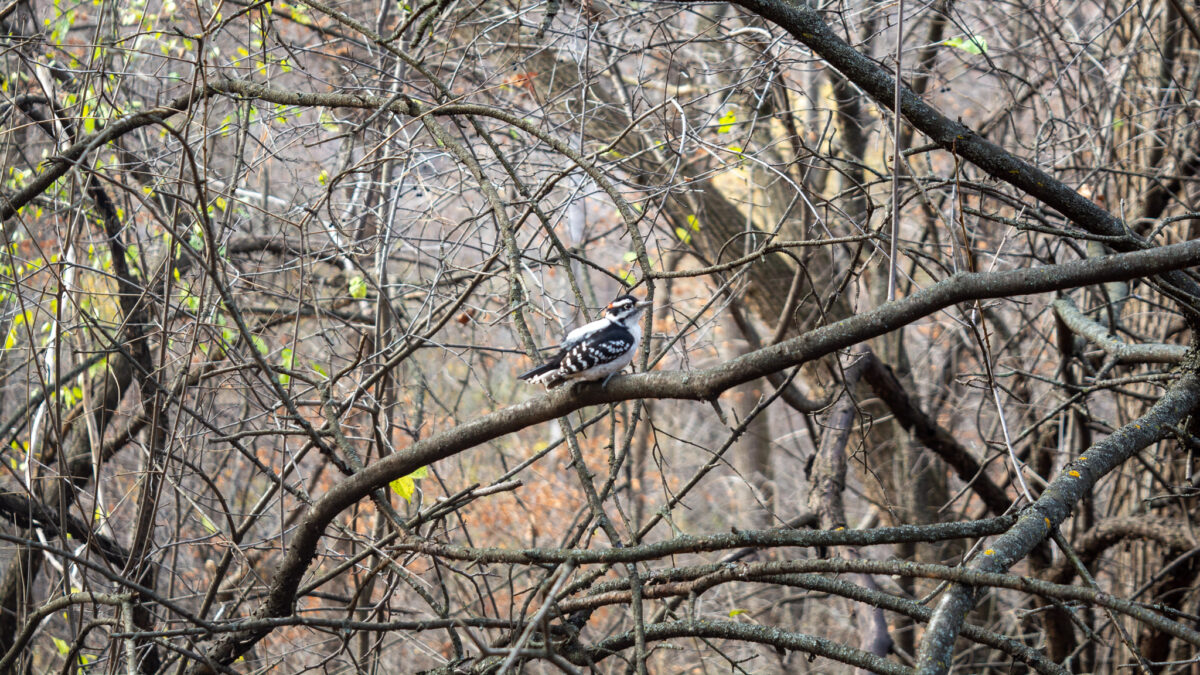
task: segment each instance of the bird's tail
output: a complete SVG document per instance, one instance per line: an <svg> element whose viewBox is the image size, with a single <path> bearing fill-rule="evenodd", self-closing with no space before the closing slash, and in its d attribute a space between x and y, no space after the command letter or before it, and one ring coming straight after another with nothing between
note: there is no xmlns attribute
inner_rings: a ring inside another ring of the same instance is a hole
<svg viewBox="0 0 1200 675"><path fill-rule="evenodd" d="M554 363L546 363L523 373L517 376L519 379L527 381L535 381L542 378L550 372L558 369L558 364Z"/></svg>
<svg viewBox="0 0 1200 675"><path fill-rule="evenodd" d="M544 364L519 375L518 378L532 383L545 385L548 388L553 388L563 382L563 378L558 375L559 364L552 362Z"/></svg>

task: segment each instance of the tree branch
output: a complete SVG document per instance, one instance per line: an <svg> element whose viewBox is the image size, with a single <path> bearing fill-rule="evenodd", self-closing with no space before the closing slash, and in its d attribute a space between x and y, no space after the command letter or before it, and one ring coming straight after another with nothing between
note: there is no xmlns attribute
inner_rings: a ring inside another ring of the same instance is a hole
<svg viewBox="0 0 1200 675"><path fill-rule="evenodd" d="M1187 348L1181 345L1165 344L1130 344L1113 337L1108 328L1085 316L1071 299L1065 297L1054 301L1053 306L1056 313L1071 331L1081 336L1102 349L1119 363L1177 363L1183 361L1188 352Z"/></svg>
<svg viewBox="0 0 1200 675"><path fill-rule="evenodd" d="M1093 234L1114 238L1109 243L1116 250L1129 251L1147 247L1148 243L1128 229L1121 220L1057 179L984 138L962 123L950 119L903 84L897 88L895 78L877 63L859 52L835 34L816 11L806 3L786 0L730 0L735 4L777 24L835 68L882 106L892 110L899 92L900 114L941 148L963 157L997 179L1013 186L1060 212L1075 224ZM1200 297L1200 286L1186 274L1177 273L1168 275L1169 282L1195 299Z"/></svg>
<svg viewBox="0 0 1200 675"><path fill-rule="evenodd" d="M616 378L605 388L599 386L565 387L417 441L408 448L380 460L338 484L312 505L297 527L264 601L255 614L261 618L290 615L298 586L313 559L325 529L336 516L374 490L427 465L512 432L569 414L586 406L642 398L712 400L731 387L821 357L901 327L958 302L1059 290L1082 285L1134 278L1188 266L1200 258L1200 240L1138 252L1099 257L1052 266L987 273L959 274L907 297L732 360L710 369L692 372L656 372ZM218 662L231 662L270 631L256 631L225 636L211 647L210 656Z"/></svg>
<svg viewBox="0 0 1200 675"><path fill-rule="evenodd" d="M1072 509L1095 485L1097 481L1142 449L1166 436L1173 425L1192 412L1200 401L1200 378L1189 372L1181 378L1146 414L1124 426L1087 450L1085 455L1067 464L1061 474L1054 479L1034 504L1025 510L1014 527L996 540L971 567L982 572L998 572L1006 569L1024 557L1070 515ZM952 659L952 648L967 613L976 604L975 588L959 584L951 587L941 599L918 652L918 675L940 675L948 672Z"/></svg>

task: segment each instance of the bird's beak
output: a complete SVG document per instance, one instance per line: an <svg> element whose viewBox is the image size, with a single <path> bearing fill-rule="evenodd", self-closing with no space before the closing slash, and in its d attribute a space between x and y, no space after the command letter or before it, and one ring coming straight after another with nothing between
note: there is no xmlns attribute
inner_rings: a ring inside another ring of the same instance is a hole
<svg viewBox="0 0 1200 675"><path fill-rule="evenodd" d="M652 301L646 300L637 303L636 306L639 308L644 308L650 306L652 303Z"/></svg>

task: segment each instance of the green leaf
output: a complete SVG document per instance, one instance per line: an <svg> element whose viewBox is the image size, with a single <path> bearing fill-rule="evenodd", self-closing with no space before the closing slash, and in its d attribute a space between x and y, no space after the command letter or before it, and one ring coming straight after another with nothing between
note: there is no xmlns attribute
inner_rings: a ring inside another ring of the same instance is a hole
<svg viewBox="0 0 1200 675"><path fill-rule="evenodd" d="M628 251L624 253L623 258L625 262L631 263L637 261L637 254L632 251Z"/></svg>
<svg viewBox="0 0 1200 675"><path fill-rule="evenodd" d="M310 366L312 370L323 377L328 378L329 376L327 371L319 364L315 362L310 362Z"/></svg>
<svg viewBox="0 0 1200 675"><path fill-rule="evenodd" d="M360 276L355 276L350 279L349 286L350 296L356 299L364 299L367 295L367 286L364 278Z"/></svg>
<svg viewBox="0 0 1200 675"><path fill-rule="evenodd" d="M988 48L986 40L981 37L975 36L970 37L956 37L948 39L943 42L944 45L960 49L969 53L978 55L986 53Z"/></svg>
<svg viewBox="0 0 1200 675"><path fill-rule="evenodd" d="M635 274L632 270L628 270L621 275L621 279L623 283L627 286L631 287L635 285L637 280Z"/></svg>
<svg viewBox="0 0 1200 675"><path fill-rule="evenodd" d="M269 350L265 341L260 336L252 335L250 339L256 350L261 354L267 354Z"/></svg>
<svg viewBox="0 0 1200 675"><path fill-rule="evenodd" d="M56 637L51 637L54 643L56 648L61 655L67 655L70 651L70 645L65 641L61 639Z"/></svg>
<svg viewBox="0 0 1200 675"><path fill-rule="evenodd" d="M728 109L719 119L718 133L724 134L729 132L737 122L736 114L732 109Z"/></svg>

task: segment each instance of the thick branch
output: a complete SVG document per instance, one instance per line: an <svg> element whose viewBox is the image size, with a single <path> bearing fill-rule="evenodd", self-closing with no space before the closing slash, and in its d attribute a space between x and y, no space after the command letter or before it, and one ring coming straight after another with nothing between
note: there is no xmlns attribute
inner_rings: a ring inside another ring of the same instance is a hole
<svg viewBox="0 0 1200 675"><path fill-rule="evenodd" d="M1078 541L1072 542L1079 559L1088 567L1107 549L1121 542L1133 539L1153 541L1173 552L1181 552L1193 548L1197 543L1175 522L1163 517L1151 517L1144 515L1135 515L1109 518L1101 521L1088 531L1077 537ZM1069 583L1076 573L1076 569L1069 559L1059 560L1044 576L1046 580L1055 583Z"/></svg>
<svg viewBox="0 0 1200 675"><path fill-rule="evenodd" d="M932 542L953 539L980 537L1007 531L1015 521L1014 516L981 520L923 525L909 525L861 530L800 530L780 529L739 531L734 533L699 536L682 535L662 542L610 549L563 549L559 548L529 549L479 548L440 545L422 542L396 545L396 550L420 552L443 559L464 560L486 563L527 564L551 564L571 561L577 564L606 564L648 561L676 555L724 550L749 546L757 548L790 547L870 546L908 542Z"/></svg>
<svg viewBox="0 0 1200 675"><path fill-rule="evenodd" d="M960 274L897 301L732 360L714 368L692 372L659 372L616 378L606 387L563 388L493 413L429 437L375 463L338 484L312 505L297 527L263 604L255 614L264 617L286 616L292 611L296 590L314 555L325 529L336 516L374 490L417 469L512 432L568 414L585 406L640 398L713 399L729 388L783 369L810 361L901 327L958 302L1059 290L1082 285L1135 278L1192 265L1200 256L1200 240L1143 251L1101 257L1054 266L989 273ZM219 662L230 662L257 642L266 632L228 635L212 646L211 657Z"/></svg>
<svg viewBox="0 0 1200 675"><path fill-rule="evenodd" d="M681 621L646 625L645 630L646 641L657 641L686 637L698 637L735 640L765 644L781 649L787 649L801 651L879 673L906 675L912 672L908 668L887 660L824 638L798 633L790 632L767 626L723 621L687 621ZM591 652L590 659L598 660L629 648L633 643L633 631L601 641Z"/></svg>
<svg viewBox="0 0 1200 675"><path fill-rule="evenodd" d="M49 167L41 173L33 177L25 187L11 195L0 195L0 222L8 221L17 211L51 186L89 153L129 132L148 125L160 124L174 115L187 110L195 103L218 92L211 87L196 89L163 106L120 119L92 135L86 136L65 150L60 156L51 158Z"/></svg>
<svg viewBox="0 0 1200 675"><path fill-rule="evenodd" d="M1028 594L1067 601L1089 603L1125 614L1147 625L1200 648L1200 633L1183 622L1174 620L1139 603L1088 587L1058 584L1013 574L979 571L943 565L907 561L834 558L810 559L731 565L719 563L686 567L678 567L644 574L645 597L656 598L673 596L694 597L716 586L736 581L757 581L770 584L780 575L799 574L872 574L944 580L974 588L994 587L1015 590ZM559 604L565 611L629 601L628 580L620 579L600 585L588 596L563 601Z"/></svg>
<svg viewBox="0 0 1200 675"><path fill-rule="evenodd" d="M113 564L120 566L127 564L130 554L122 548L120 544L97 532L93 532L86 523L72 515L63 516L50 507L27 496L13 493L2 493L0 497L0 519L9 521L23 528L40 527L52 536L60 535L59 524L65 524L65 533L79 541L86 542Z"/></svg>
<svg viewBox="0 0 1200 675"><path fill-rule="evenodd" d="M1168 344L1130 344L1113 337L1107 328L1084 315L1070 298L1057 299L1053 304L1054 310L1071 331L1081 336L1102 349L1119 363L1177 363L1183 360L1188 350L1185 346Z"/></svg>
<svg viewBox="0 0 1200 675"><path fill-rule="evenodd" d="M1116 250L1128 251L1146 247L1147 243L1128 229L1122 221L1073 189L1043 171L984 138L962 123L950 119L902 84L898 89L900 96L900 112L906 120L942 148L966 159L997 179L1013 186L1060 212L1078 226L1093 234L1111 238L1108 243ZM821 57L882 106L893 110L897 90L894 77L876 62L859 52L837 35L808 3L788 0L730 0L735 4L779 25ZM1200 287L1187 275L1177 273L1167 276L1173 285L1193 296L1200 296Z"/></svg>
<svg viewBox="0 0 1200 675"><path fill-rule="evenodd" d="M1195 409L1200 400L1200 378L1190 372L1182 377L1146 414L1121 428L1087 450L1086 454L1066 465L1062 474L1055 478L1034 504L1023 512L1016 526L995 541L972 566L982 572L1001 572L1024 557L1070 515L1076 504L1093 489L1097 481L1142 449L1166 436L1171 428ZM954 585L942 598L922 642L918 655L918 674L923 675L938 675L948 672L952 659L952 648L967 613L975 604L976 594L970 586Z"/></svg>

